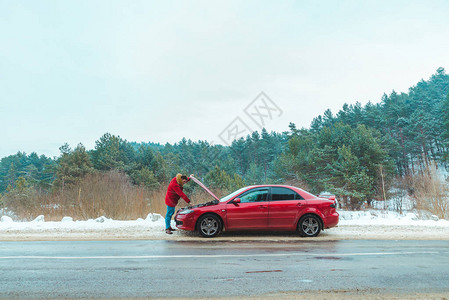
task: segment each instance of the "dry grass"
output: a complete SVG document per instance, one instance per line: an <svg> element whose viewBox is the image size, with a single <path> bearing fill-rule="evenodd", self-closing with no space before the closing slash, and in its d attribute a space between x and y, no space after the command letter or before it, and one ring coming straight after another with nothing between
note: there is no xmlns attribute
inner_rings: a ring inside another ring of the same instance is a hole
<svg viewBox="0 0 449 300"><path fill-rule="evenodd" d="M445 219L449 218L449 188L448 183L439 177L436 167L432 166L422 174L413 178L412 182L413 192L413 196L416 202L417 209L427 210L441 218Z"/></svg>
<svg viewBox="0 0 449 300"><path fill-rule="evenodd" d="M82 220L104 216L115 219L129 219L144 218L150 211L151 193L143 187L133 186L125 174L117 172L110 172L106 173L97 173L88 175L82 179L79 183L71 187L54 193L50 195L41 195L38 200L41 205L36 210L35 214L44 214L47 219L59 219L65 216L70 216L78 220Z"/></svg>

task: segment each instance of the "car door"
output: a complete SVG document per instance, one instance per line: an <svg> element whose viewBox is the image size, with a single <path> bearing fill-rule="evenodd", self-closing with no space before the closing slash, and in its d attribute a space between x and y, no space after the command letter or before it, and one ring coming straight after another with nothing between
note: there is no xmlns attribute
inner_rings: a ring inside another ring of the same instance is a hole
<svg viewBox="0 0 449 300"><path fill-rule="evenodd" d="M268 203L269 187L264 188L254 188L238 196L240 199L240 203L228 203L226 207L227 229L266 229L268 226Z"/></svg>
<svg viewBox="0 0 449 300"><path fill-rule="evenodd" d="M270 229L288 229L295 228L298 217L305 208L306 202L298 193L293 190L289 188L283 187L271 187L271 200L269 203L268 224Z"/></svg>

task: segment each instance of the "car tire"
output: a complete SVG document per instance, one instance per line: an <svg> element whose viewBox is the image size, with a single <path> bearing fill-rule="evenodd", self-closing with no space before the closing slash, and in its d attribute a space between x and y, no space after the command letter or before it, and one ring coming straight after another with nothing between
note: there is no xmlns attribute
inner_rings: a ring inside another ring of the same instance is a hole
<svg viewBox="0 0 449 300"><path fill-rule="evenodd" d="M318 216L309 214L302 217L301 217L298 223L297 228L300 235L300 236L305 237L315 237L320 233L321 229L321 221Z"/></svg>
<svg viewBox="0 0 449 300"><path fill-rule="evenodd" d="M221 231L221 222L220 218L215 215L211 214L206 214L202 216L201 216L198 221L198 229L199 233L201 236L209 238L217 236Z"/></svg>

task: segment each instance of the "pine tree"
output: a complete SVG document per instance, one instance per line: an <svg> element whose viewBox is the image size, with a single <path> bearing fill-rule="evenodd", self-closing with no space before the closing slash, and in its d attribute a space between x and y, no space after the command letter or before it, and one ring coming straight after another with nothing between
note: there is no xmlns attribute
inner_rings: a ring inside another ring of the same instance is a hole
<svg viewBox="0 0 449 300"><path fill-rule="evenodd" d="M128 171L135 168L136 153L133 147L129 143L118 136L116 136L106 133L98 141L97 139L95 149L92 153L92 160L94 167L98 170L111 170Z"/></svg>
<svg viewBox="0 0 449 300"><path fill-rule="evenodd" d="M230 175L226 172L222 170L216 165L205 177L205 184L213 189L220 189L223 194L227 194L236 190L244 186L244 182L240 176L236 174Z"/></svg>
<svg viewBox="0 0 449 300"><path fill-rule="evenodd" d="M17 177L17 171L13 162L12 161L8 171L8 176L7 174L6 180L7 186L14 187L15 182Z"/></svg>
<svg viewBox="0 0 449 300"><path fill-rule="evenodd" d="M448 93L445 100L442 104L443 120L443 141L442 145L443 155L443 160L447 163L449 163L449 93Z"/></svg>
<svg viewBox="0 0 449 300"><path fill-rule="evenodd" d="M85 147L80 143L73 151L66 144L61 147L60 146L61 156L59 159L56 174L55 186L62 188L63 191L66 186L73 185L81 180L85 176L90 173L94 172L90 157L86 151Z"/></svg>
<svg viewBox="0 0 449 300"><path fill-rule="evenodd" d="M160 184L157 179L153 172L147 167L142 167L141 169L137 170L135 170L132 174L132 179L135 184L143 186L149 189L150 190L155 190L160 187Z"/></svg>

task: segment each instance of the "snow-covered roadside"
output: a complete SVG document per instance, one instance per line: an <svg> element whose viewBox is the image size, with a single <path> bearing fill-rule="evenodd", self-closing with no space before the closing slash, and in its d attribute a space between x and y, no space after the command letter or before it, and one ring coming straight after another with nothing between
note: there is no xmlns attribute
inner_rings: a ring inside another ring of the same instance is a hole
<svg viewBox="0 0 449 300"><path fill-rule="evenodd" d="M425 212L421 212L421 217L416 213L408 213L400 214L396 212L390 211L370 210L372 211L339 211L340 216L340 220L337 228L333 228L324 232L323 235L327 234L330 239L395 239L438 240L449 240L449 221L445 220L440 220L435 216Z"/></svg>
<svg viewBox="0 0 449 300"><path fill-rule="evenodd" d="M75 221L70 217L64 217L60 222L46 222L44 216L38 216L35 220L28 222L15 222L8 216L2 216L0 219L0 241L23 240L71 240L114 239L139 239L150 238L154 239L165 237L164 229L165 225L164 219L161 215L150 213L145 219L141 219L125 221L121 221L109 219L103 216L96 219L90 219L86 221Z"/></svg>
<svg viewBox="0 0 449 300"><path fill-rule="evenodd" d="M172 236L164 233L164 220L162 216L157 214L150 214L144 219L128 221L118 221L101 217L94 220L80 221L74 221L69 216L58 222L46 222L43 215L30 222L13 222L9 216L3 216L0 220L0 241L37 240L87 240L110 239L115 240L130 239L205 240L190 232L177 231ZM426 220L420 220L416 214L410 213L403 215L394 212L370 211L340 211L340 221L338 227L323 231L315 240L369 239L436 239L449 240L449 221L432 219ZM288 240L303 239L292 233L265 233L224 233L214 240Z"/></svg>

